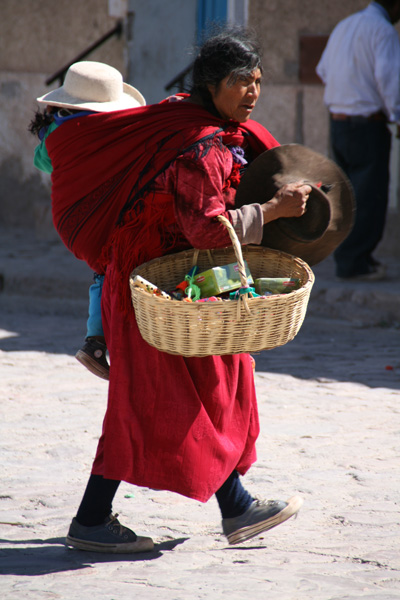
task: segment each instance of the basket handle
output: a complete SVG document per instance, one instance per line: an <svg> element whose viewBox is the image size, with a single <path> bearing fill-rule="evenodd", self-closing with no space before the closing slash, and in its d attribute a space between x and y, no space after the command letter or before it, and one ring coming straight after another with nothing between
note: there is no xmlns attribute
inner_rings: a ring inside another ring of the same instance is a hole
<svg viewBox="0 0 400 600"><path fill-rule="evenodd" d="M240 243L236 233L231 223L226 217L220 215L216 217L227 229L232 242L233 247L237 261L239 274L242 288L249 288L242 251ZM240 310L240 300L244 303L245 308L249 315L251 314L250 310L247 303L247 297L253 297L252 292L246 292L239 295L238 308L238 314Z"/></svg>
<svg viewBox="0 0 400 600"><path fill-rule="evenodd" d="M220 215L216 217L227 229L232 242L233 247L237 260L239 273L242 287L248 287L247 275L245 269L243 256L240 243L236 233L231 223L226 217Z"/></svg>
<svg viewBox="0 0 400 600"><path fill-rule="evenodd" d="M194 249L192 264L192 267L196 265L197 265L200 249ZM215 261L211 250L209 249L206 250L210 264L215 266Z"/></svg>

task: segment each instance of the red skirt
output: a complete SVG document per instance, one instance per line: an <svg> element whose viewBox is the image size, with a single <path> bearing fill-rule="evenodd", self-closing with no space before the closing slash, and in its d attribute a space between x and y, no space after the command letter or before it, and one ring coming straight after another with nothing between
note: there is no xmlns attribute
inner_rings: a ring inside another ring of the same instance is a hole
<svg viewBox="0 0 400 600"><path fill-rule="evenodd" d="M102 296L103 325L110 356L110 375L108 404L92 472L108 479L123 480L139 486L170 491L204 502L214 494L235 468L242 476L256 459L255 443L259 433L259 422L251 358L248 354L187 358L160 352L144 341L137 327L133 308L127 316L121 312L116 290L118 286L113 285L114 268L112 263L108 266Z"/></svg>

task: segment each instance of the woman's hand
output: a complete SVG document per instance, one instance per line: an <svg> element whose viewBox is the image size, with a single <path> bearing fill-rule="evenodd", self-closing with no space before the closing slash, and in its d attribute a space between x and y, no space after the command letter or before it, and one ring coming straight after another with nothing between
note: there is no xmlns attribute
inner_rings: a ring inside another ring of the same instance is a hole
<svg viewBox="0 0 400 600"><path fill-rule="evenodd" d="M286 217L300 217L305 213L307 200L312 189L310 185L306 184L302 181L292 183L283 185L276 193L271 200L261 205L263 216L263 224L265 224L279 218Z"/></svg>

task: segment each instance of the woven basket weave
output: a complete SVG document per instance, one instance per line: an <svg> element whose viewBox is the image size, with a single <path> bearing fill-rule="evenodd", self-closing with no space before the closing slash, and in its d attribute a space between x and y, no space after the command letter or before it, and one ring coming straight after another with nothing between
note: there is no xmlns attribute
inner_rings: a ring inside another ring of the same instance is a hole
<svg viewBox="0 0 400 600"><path fill-rule="evenodd" d="M137 267L130 275L131 295L139 330L146 342L164 352L190 357L195 356L221 355L254 352L281 346L292 340L299 331L305 316L310 294L314 281L314 276L309 266L302 260L286 253L259 246L246 246L242 249L230 221L221 216L219 220L227 227L233 246L219 249L207 250L189 250L154 259ZM299 278L301 287L289 293L272 295L262 298L251 297L247 294L240 295L240 300L228 300L221 302L191 303L165 299L151 294L133 285L133 278L138 275L165 291L172 290L196 264L201 272L213 267L238 262L242 287L248 287L243 259L247 261L253 279L261 277Z"/></svg>

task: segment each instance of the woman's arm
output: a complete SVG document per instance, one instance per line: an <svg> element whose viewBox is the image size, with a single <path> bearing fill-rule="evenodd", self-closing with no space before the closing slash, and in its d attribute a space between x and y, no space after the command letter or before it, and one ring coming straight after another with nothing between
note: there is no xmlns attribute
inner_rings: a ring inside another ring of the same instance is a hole
<svg viewBox="0 0 400 600"><path fill-rule="evenodd" d="M230 239L223 225L216 221L215 217L222 214L228 218L233 225L241 244L261 243L263 225L273 220L283 217L298 217L304 214L311 187L301 182L286 184L279 189L271 200L262 204L255 203L234 209L235 190L226 184L232 169L231 153L213 145L202 157L180 157L171 168L173 171L176 219L184 235L193 246L199 248L222 247L230 244Z"/></svg>

